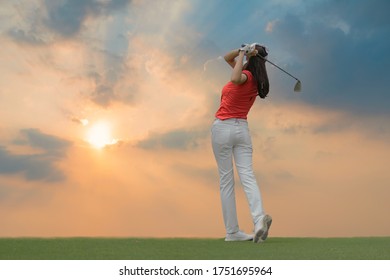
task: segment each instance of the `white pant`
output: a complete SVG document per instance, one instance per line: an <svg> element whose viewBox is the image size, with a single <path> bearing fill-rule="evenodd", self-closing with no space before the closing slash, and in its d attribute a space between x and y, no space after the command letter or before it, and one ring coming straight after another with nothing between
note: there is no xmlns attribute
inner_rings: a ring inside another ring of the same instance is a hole
<svg viewBox="0 0 390 280"><path fill-rule="evenodd" d="M237 232L239 228L236 210L236 205L234 185L233 156L234 161L250 207L253 222L255 225L260 218L264 214L261 195L252 168L252 144L247 121L244 119L231 119L223 120L216 119L213 124L212 129L212 145L214 154L217 162L220 179L220 194L221 198L223 215L226 231L228 234Z"/></svg>

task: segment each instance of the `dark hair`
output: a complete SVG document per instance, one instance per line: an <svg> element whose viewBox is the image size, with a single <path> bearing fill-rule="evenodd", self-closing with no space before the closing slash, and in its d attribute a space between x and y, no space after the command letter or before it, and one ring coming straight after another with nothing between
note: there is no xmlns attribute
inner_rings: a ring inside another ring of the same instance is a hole
<svg viewBox="0 0 390 280"><path fill-rule="evenodd" d="M261 98L265 98L268 95L269 91L269 82L266 68L265 63L266 62L264 58L268 55L266 48L260 45L256 45L256 49L259 53L255 56L250 57L249 60L245 66L244 69L250 71L257 83L258 94Z"/></svg>

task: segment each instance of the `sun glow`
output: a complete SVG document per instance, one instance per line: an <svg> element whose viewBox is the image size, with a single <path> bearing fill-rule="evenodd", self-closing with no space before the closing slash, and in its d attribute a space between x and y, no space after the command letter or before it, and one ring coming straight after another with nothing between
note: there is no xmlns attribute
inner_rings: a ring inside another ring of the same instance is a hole
<svg viewBox="0 0 390 280"><path fill-rule="evenodd" d="M112 137L111 132L110 126L108 123L104 122L100 122L95 124L89 129L87 136L87 141L94 147L98 149L104 148L105 146L114 144L118 141Z"/></svg>

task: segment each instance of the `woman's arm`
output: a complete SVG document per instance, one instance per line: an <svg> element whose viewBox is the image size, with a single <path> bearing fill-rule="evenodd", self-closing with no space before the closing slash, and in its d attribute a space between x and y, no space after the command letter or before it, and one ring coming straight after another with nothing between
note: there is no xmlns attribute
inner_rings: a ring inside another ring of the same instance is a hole
<svg viewBox="0 0 390 280"><path fill-rule="evenodd" d="M243 60L245 55L245 52L243 51L239 51L238 57L236 61L235 59L235 63L231 76L231 82L233 82L235 84L242 84L246 82L247 78L247 76L246 75L242 73L243 64Z"/></svg>
<svg viewBox="0 0 390 280"><path fill-rule="evenodd" d="M227 53L224 57L225 60L233 69L231 77L231 81L235 84L241 84L245 83L247 79L246 75L242 73L243 63L243 59L245 55L245 51L238 49L237 50L233 50ZM252 52L247 54L248 58L258 53L257 50L253 50ZM235 58L238 57L237 59Z"/></svg>
<svg viewBox="0 0 390 280"><path fill-rule="evenodd" d="M236 50L233 50L227 53L224 57L225 60L233 69L236 63L235 59L239 54L239 49L234 49Z"/></svg>
<svg viewBox="0 0 390 280"><path fill-rule="evenodd" d="M235 84L240 84L244 83L247 79L246 75L242 73L243 63L243 59L245 55L244 51L237 50L233 50L229 52L224 56L225 61L226 61L233 69L231 76L231 81Z"/></svg>

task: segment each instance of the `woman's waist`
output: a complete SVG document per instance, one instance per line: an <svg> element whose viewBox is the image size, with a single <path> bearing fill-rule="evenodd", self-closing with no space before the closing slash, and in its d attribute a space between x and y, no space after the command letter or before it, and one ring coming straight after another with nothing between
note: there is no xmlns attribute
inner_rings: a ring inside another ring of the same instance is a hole
<svg viewBox="0 0 390 280"><path fill-rule="evenodd" d="M214 122L214 123L229 124L248 124L247 119L243 118L231 118L221 119L217 117Z"/></svg>

